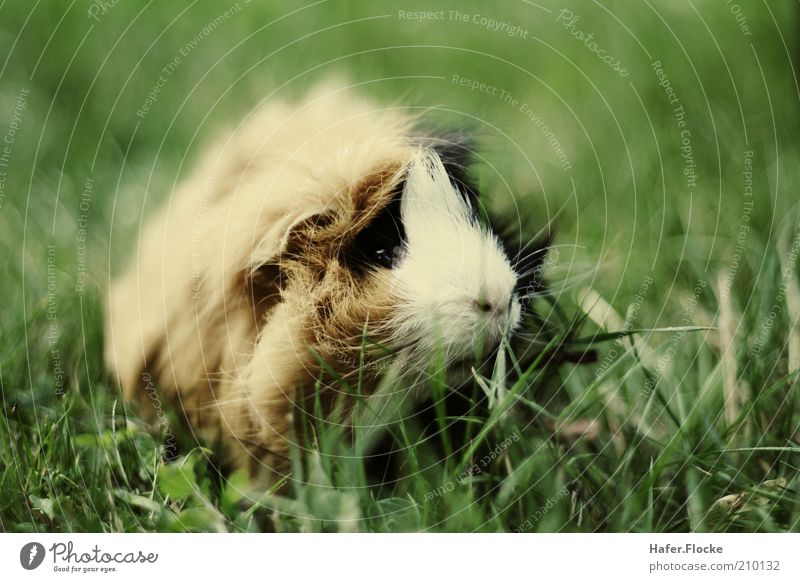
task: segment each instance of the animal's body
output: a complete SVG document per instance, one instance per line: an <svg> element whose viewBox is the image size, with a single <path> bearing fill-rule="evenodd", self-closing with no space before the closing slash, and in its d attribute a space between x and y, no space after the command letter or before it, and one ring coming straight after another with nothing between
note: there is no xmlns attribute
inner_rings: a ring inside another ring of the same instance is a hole
<svg viewBox="0 0 800 582"><path fill-rule="evenodd" d="M128 398L146 398L154 380L161 394L180 405L193 428L220 434L230 460L255 472L261 468L277 477L288 472L298 406L314 395L328 412L341 395L334 384L319 383L326 369L346 379L360 377L365 392L373 391L386 367L377 363L401 358L406 372L424 367L426 358L439 349L450 362L493 344L519 324L521 305L517 290L519 278L496 236L476 219L474 189L463 183L464 144L453 144L417 129L417 119L398 108L383 107L356 96L341 86L326 85L297 105L269 102L207 152L191 176L176 189L163 209L146 223L131 267L111 286L106 355Z"/></svg>

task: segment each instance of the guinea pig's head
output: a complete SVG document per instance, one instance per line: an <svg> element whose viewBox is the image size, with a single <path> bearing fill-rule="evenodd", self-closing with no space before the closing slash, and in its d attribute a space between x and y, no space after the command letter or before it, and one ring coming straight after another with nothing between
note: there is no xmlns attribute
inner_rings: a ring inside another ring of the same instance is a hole
<svg viewBox="0 0 800 582"><path fill-rule="evenodd" d="M361 347L365 332L368 341L420 357L436 355L450 361L478 354L496 346L502 336L520 326L522 304L517 292L519 277L497 236L478 220L476 191L465 179L464 158L427 139L406 149L403 159L384 162L365 176L350 181L334 207L301 220L291 231L284 265L290 263L288 284L315 304L313 328L317 336L315 343L327 343L354 350Z"/></svg>
<svg viewBox="0 0 800 582"><path fill-rule="evenodd" d="M442 348L447 359L470 355L495 345L504 334L514 330L520 322L521 304L515 293L518 278L498 239L477 217L477 199L474 189L463 180L463 173L435 148L426 147L419 150L409 163L395 213L399 210L400 242L394 249L391 268L395 294L398 298L397 310L389 321L399 342L408 337L417 349L430 353ZM392 212L391 206L384 211Z"/></svg>

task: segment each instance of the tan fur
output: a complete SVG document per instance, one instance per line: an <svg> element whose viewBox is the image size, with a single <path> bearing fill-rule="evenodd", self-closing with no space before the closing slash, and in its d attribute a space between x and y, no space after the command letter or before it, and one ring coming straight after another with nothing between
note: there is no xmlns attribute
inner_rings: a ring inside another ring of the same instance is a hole
<svg viewBox="0 0 800 582"><path fill-rule="evenodd" d="M221 435L231 460L255 473L265 467L273 472L272 480L288 473L296 405L310 393L320 375L320 358L332 364L341 375L352 374L357 368L365 322L385 323L396 298L381 273L357 280L336 259L337 248L347 243L387 202L412 152L410 118L356 98L337 85L325 85L298 106L269 103L204 155L194 173L178 187L164 208L149 221L140 238L133 264L111 287L106 355L128 398L148 397L146 378L157 378L160 393L180 405L193 428ZM333 406L333 388L322 388L326 407Z"/></svg>

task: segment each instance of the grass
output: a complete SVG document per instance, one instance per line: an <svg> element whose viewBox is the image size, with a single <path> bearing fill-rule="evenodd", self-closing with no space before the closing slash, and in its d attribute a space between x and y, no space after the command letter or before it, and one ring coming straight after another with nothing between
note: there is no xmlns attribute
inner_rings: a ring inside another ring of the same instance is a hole
<svg viewBox="0 0 800 582"><path fill-rule="evenodd" d="M798 161L797 6L790 2L740 2L744 22L724 3L574 3L572 22L556 3L441 3L443 19L420 22L400 18L398 11L428 9L423 3L313 4L232 2L232 14L202 33L226 8L208 3L120 3L93 19L83 4L48 6L13 0L0 4L0 139L10 136L0 175L0 331L0 531L800 531L800 395L797 374L800 358ZM333 427L316 427L316 453L295 467L297 479L283 495L251 490L242 473L217 474L210 444L194 442L170 416L169 427L181 447L181 458L166 464L161 455L167 435L129 410L111 385L103 364L103 300L109 277L123 267L141 220L164 201L206 141L269 95L294 95L329 72L345 73L378 98L426 108L443 126L472 126L482 138L478 174L492 212L520 217L530 236L554 219L558 229L547 272L553 297L536 301L547 330L543 342L517 343L468 382L466 404L490 403L484 414L462 418L468 438L455 439L445 401L459 396L441 373L432 376L433 425L411 417L391 426L405 477L381 487L370 485L366 463ZM623 63L627 77L603 64L578 33L593 34L598 46ZM476 14L521 27L515 37L486 26ZM595 349L598 361L578 364L561 355ZM149 110L138 115L161 74L165 79ZM487 84L471 91L458 78Z"/></svg>

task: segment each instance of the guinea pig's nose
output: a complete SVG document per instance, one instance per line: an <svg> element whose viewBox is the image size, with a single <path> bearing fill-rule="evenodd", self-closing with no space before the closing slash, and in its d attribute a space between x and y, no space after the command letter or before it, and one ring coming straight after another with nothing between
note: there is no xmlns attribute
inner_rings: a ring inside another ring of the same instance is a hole
<svg viewBox="0 0 800 582"><path fill-rule="evenodd" d="M506 304L503 302L494 302L485 298L481 298L472 300L472 305L475 310L480 313L486 315L494 314L499 315L503 315L507 308Z"/></svg>

